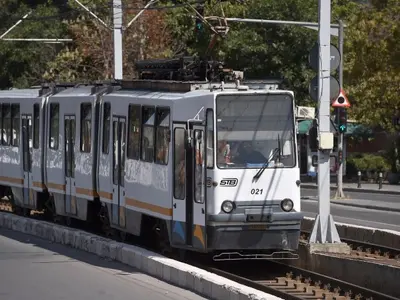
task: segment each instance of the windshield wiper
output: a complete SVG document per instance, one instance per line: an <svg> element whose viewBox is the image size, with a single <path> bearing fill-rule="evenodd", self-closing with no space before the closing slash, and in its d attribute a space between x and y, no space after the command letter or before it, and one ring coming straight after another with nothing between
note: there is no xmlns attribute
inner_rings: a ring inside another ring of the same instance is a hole
<svg viewBox="0 0 400 300"><path fill-rule="evenodd" d="M278 154L278 158L277 161L280 162L281 154L281 150L280 137L278 134L278 147L274 149L274 150L270 156L260 169L253 178L253 182L259 179L262 174L264 171L268 166L268 165L272 160L275 156L277 154Z"/></svg>

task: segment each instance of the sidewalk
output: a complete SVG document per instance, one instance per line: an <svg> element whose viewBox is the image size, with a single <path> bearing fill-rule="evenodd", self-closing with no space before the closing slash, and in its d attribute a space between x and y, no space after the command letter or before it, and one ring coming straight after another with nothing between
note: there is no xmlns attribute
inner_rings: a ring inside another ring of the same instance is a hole
<svg viewBox="0 0 400 300"><path fill-rule="evenodd" d="M357 207L361 208L378 210L383 211L396 212L400 212L400 203L386 202L380 202L378 205L377 202L373 200L355 199L331 199L331 204L336 204L346 206ZM315 197L301 197L302 200L306 200L313 201L317 202L319 198Z"/></svg>
<svg viewBox="0 0 400 300"><path fill-rule="evenodd" d="M382 184L382 189L379 189L379 185L375 183L362 183L360 188L357 187L357 183L343 183L343 187L344 191L355 192L374 193L381 194L385 194L400 195L400 185L392 185L385 183ZM301 183L301 188L308 189L317 189L317 183L305 182L307 183ZM336 190L337 188L337 184L332 182L331 186L331 190Z"/></svg>

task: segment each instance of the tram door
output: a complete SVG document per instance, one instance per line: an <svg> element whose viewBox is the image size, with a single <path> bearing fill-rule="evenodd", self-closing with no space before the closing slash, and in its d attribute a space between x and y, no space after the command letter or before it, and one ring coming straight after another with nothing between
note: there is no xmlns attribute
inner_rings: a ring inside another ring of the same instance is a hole
<svg viewBox="0 0 400 300"><path fill-rule="evenodd" d="M187 191L192 207L190 212L187 213L191 215L190 238L191 236L190 244L195 248L200 249L206 249L206 179L206 157L205 153L206 148L205 129L204 125L197 125L190 123L191 144L188 143L187 160L191 162L187 164L187 174L191 174L187 178L190 179L190 184L187 185Z"/></svg>
<svg viewBox="0 0 400 300"><path fill-rule="evenodd" d="M174 245L184 245L190 247L201 249L206 249L206 234L205 230L206 214L206 174L204 126L190 124L190 130L183 124L174 124L173 128L174 174L173 210L172 241ZM190 133L190 140L187 138Z"/></svg>
<svg viewBox="0 0 400 300"><path fill-rule="evenodd" d="M65 181L66 185L65 196L65 212L68 214L76 215L77 211L76 202L76 198L75 177L74 179L75 171L75 157L74 152L75 144L76 124L76 120L74 115L64 116L64 143L65 147L64 151L65 155L64 159L65 165Z"/></svg>
<svg viewBox="0 0 400 300"><path fill-rule="evenodd" d="M187 242L187 233L188 227L187 212L191 210L187 206L186 184L187 185L186 163L187 165L186 156L187 132L185 124L173 124L173 163L174 165L173 169L174 175L173 186L172 221L172 244L177 245L186 246Z"/></svg>
<svg viewBox="0 0 400 300"><path fill-rule="evenodd" d="M113 201L111 210L111 214L112 224L119 227L125 227L125 211L124 207L125 199L124 181L125 169L125 158L126 136L126 121L125 117L113 117L113 135L112 139L113 143L113 156L112 160L113 172Z"/></svg>
<svg viewBox="0 0 400 300"><path fill-rule="evenodd" d="M23 202L25 206L33 207L34 201L32 187L33 180L32 169L32 115L25 114L21 116L22 122L22 141L23 161L24 183L23 198Z"/></svg>

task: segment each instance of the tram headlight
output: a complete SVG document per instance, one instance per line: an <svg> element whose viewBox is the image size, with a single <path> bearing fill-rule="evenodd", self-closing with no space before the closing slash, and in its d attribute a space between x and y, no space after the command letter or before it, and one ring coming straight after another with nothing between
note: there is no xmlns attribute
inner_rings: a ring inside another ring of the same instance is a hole
<svg viewBox="0 0 400 300"><path fill-rule="evenodd" d="M231 213L235 207L234 203L231 201L227 200L222 203L221 208L225 213Z"/></svg>
<svg viewBox="0 0 400 300"><path fill-rule="evenodd" d="M294 205L292 200L290 199L285 199L281 201L281 206L282 210L286 212L290 212L293 208Z"/></svg>

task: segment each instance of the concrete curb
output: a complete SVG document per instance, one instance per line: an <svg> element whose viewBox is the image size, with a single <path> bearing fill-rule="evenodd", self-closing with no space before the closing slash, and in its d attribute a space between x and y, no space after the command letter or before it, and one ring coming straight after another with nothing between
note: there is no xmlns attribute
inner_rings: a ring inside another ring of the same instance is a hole
<svg viewBox="0 0 400 300"><path fill-rule="evenodd" d="M192 291L210 299L221 300L229 299L240 300L250 299L255 300L284 300L280 298L237 283L217 275L175 260L170 259L150 251L145 250L135 246L116 242L99 236L82 231L42 221L34 220L0 212L0 227L9 229L40 237L53 242L62 244L127 264L161 280Z"/></svg>
<svg viewBox="0 0 400 300"><path fill-rule="evenodd" d="M367 193L381 194L392 195L400 195L400 191L393 191L373 189L369 189L359 188L361 189L355 188L345 188L342 190L350 192ZM317 189L317 185L313 184L308 184L302 183L300 187L306 189ZM334 191L336 190L336 187L332 187L332 185L330 189Z"/></svg>
<svg viewBox="0 0 400 300"><path fill-rule="evenodd" d="M358 241L364 241L373 244L389 247L397 249L400 249L400 232L394 231L395 230L380 229L343 223L335 222L338 233L341 238L346 239ZM302 230L311 232L313 228L315 218L304 217L301 226Z"/></svg>
<svg viewBox="0 0 400 300"><path fill-rule="evenodd" d="M378 210L383 211L396 212L400 212L400 208L386 207L376 205L360 204L353 203L349 203L343 202L347 200L338 201L334 200L331 199L331 204L341 205L345 206L356 207L361 208ZM313 201L317 202L319 200L308 197L302 197L301 199Z"/></svg>

